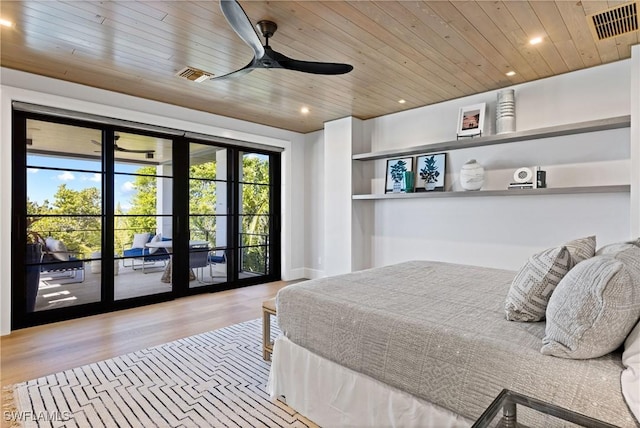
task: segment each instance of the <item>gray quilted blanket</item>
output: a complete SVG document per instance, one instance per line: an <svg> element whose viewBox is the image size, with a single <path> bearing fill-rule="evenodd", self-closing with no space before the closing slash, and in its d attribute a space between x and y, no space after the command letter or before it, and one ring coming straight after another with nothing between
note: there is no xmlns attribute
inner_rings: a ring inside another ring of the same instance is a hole
<svg viewBox="0 0 640 428"><path fill-rule="evenodd" d="M504 387L619 426L637 426L621 394L620 375L623 368L620 352L589 360L574 360L545 356L540 353L545 324L512 322L505 319L504 304L506 295L515 272L481 267L424 261L413 261L338 276L301 282L281 289L277 297L278 324L291 341L321 356L474 420L479 416ZM547 420L544 425L554 425Z"/></svg>

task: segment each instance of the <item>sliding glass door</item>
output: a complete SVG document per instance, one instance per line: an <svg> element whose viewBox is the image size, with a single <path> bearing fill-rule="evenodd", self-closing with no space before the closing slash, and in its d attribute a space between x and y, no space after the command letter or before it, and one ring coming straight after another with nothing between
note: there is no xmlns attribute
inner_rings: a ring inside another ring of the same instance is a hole
<svg viewBox="0 0 640 428"><path fill-rule="evenodd" d="M101 156L90 150L92 141L101 141L101 130L30 119L26 123L26 138L23 142L26 153L26 164L23 172L26 179L26 204L22 207L25 213L27 259L25 259L26 281L26 312L47 311L82 304L96 303L102 300L102 277L94 275L87 267L93 265L92 255L100 249L104 221L102 200L104 172Z"/></svg>
<svg viewBox="0 0 640 428"><path fill-rule="evenodd" d="M271 168L269 155L257 153L240 151L238 155L240 168L239 173L239 194L238 201L239 223L238 239L239 245L239 261L238 265L240 278L253 278L268 275L271 268L269 264L270 256L270 250L272 215L272 200L273 190L271 184Z"/></svg>
<svg viewBox="0 0 640 428"><path fill-rule="evenodd" d="M201 287L208 285L223 284L228 282L228 274L227 270L228 252L229 204L228 157L231 150L221 147L207 144L189 143L189 248L190 288Z"/></svg>
<svg viewBox="0 0 640 428"><path fill-rule="evenodd" d="M244 149L227 141L203 141L160 132L14 110L12 209L17 226L12 237L12 326L16 328L161 301L196 293L215 291L278 279L280 270L279 207L279 153Z"/></svg>
<svg viewBox="0 0 640 428"><path fill-rule="evenodd" d="M113 227L114 249L113 259L116 269L114 273L114 299L119 300L172 292L171 264L173 251L172 239L173 235L173 169L172 140L128 132L116 132L115 137L113 187L113 209L114 223Z"/></svg>

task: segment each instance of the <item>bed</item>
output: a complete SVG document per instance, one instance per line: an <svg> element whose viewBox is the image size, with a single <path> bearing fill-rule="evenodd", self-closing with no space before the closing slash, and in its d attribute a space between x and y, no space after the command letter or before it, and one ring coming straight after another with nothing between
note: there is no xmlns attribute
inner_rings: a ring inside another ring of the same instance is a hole
<svg viewBox="0 0 640 428"><path fill-rule="evenodd" d="M545 329L545 322L512 322L505 319L504 302L515 272L506 270L428 261L411 261L338 276L302 282L283 288L277 295L278 323L284 335L276 339L268 389L272 397L283 397L289 405L321 426L468 426L480 416L502 389L506 388L621 427L632 427L637 425L621 392L620 376L623 369L620 350L597 358L579 360L544 356L540 351ZM530 413L523 422L536 426L551 426L559 422Z"/></svg>

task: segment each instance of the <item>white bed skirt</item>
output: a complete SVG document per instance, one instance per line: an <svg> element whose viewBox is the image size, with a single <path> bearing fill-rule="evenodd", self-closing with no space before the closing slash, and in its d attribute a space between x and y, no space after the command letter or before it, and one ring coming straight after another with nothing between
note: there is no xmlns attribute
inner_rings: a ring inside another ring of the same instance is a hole
<svg viewBox="0 0 640 428"><path fill-rule="evenodd" d="M448 410L420 399L323 358L293 343L284 336L280 336L275 342L271 368L267 390L273 400L284 395L287 404L301 414L322 427L444 427L468 427L472 425L471 421Z"/></svg>

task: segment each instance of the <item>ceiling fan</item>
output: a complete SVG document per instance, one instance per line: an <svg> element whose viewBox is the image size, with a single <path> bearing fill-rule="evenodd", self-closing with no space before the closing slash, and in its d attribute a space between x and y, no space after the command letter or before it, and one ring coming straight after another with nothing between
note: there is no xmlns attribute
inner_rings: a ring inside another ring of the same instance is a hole
<svg viewBox="0 0 640 428"><path fill-rule="evenodd" d="M220 0L220 6L223 13L232 28L238 35L254 52L254 56L250 63L240 69L227 74L211 78L211 80L225 79L232 76L238 76L246 74L258 68L280 68L315 74L334 75L344 74L353 70L353 66L349 64L303 61L290 58L272 49L269 45L269 40L277 29L276 23L266 20L259 21L256 26L265 39L265 45L262 44L248 17L243 9L236 0Z"/></svg>
<svg viewBox="0 0 640 428"><path fill-rule="evenodd" d="M117 151L132 153L138 153L145 154L146 159L153 159L154 157L155 150L151 149L145 149L141 150L129 149L118 146L114 141L114 150ZM102 143L94 140L91 140L92 143L99 146L102 146ZM116 142L119 140L120 136L116 135L114 138ZM99 150L94 152L100 152Z"/></svg>

